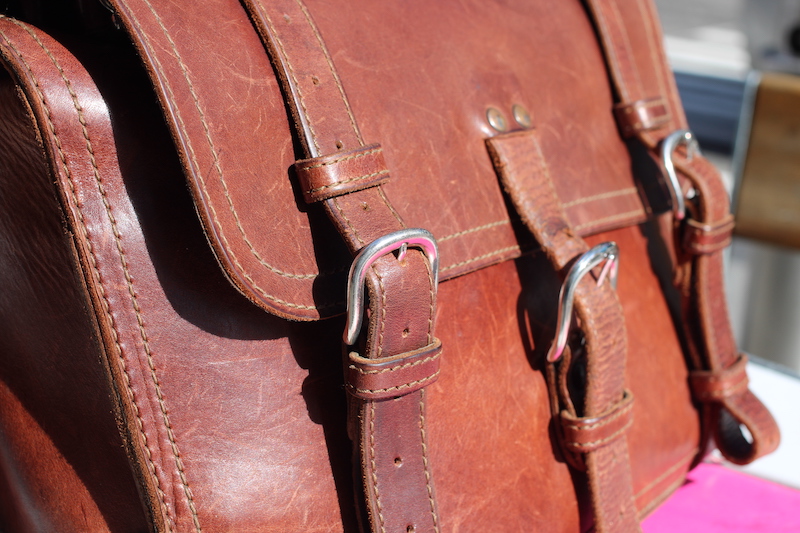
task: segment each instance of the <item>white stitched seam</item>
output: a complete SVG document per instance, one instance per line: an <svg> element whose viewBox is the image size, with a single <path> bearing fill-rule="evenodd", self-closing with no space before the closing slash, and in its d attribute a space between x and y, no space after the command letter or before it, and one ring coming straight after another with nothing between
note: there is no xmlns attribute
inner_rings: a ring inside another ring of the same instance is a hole
<svg viewBox="0 0 800 533"><path fill-rule="evenodd" d="M634 187L603 193L587 197L581 198L562 204L562 208L564 209L585 203L622 196L638 194L638 189Z"/></svg>
<svg viewBox="0 0 800 533"><path fill-rule="evenodd" d="M148 467L155 480L158 495L172 529L176 527L165 501L165 496L156 470L152 460L152 453L149 447L147 436L144 430L141 415L135 400L117 329L116 322L110 311L110 304L101 280L94 249L89 238L83 214L80 208L71 171L68 165L62 147L51 118L52 114L36 77L27 62L8 37L0 29L0 32L25 66L32 78L42 103L51 133L56 143L63 169L68 178L70 193L78 216L97 284L102 295L104 310L112 325L112 335L123 370L127 390L131 398L134 412L146 452ZM126 262L122 251L116 224L99 177L99 172L86 128L81 106L77 101L77 96L59 63L49 50L28 26L15 20L2 17L26 31L46 53L60 73L73 100L73 105L77 113L87 145L96 180L101 193L106 211L112 226L126 280L130 281ZM133 305L139 321L140 332L144 333L137 303ZM143 341L147 347L146 336ZM133 289L129 284L129 291Z"/></svg>

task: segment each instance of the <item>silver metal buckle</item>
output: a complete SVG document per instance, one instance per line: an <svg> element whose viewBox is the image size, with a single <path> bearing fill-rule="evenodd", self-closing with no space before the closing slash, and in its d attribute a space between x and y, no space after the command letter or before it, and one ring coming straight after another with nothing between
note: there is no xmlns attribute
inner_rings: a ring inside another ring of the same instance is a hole
<svg viewBox="0 0 800 533"><path fill-rule="evenodd" d="M619 256L619 248L615 242L606 242L598 245L586 252L572 265L562 286L559 294L558 313L555 338L547 354L547 362L555 362L560 358L566 346L572 315L576 287L582 278L600 264L606 262L597 280L598 287L608 276L612 287L616 289L617 283Z"/></svg>
<svg viewBox="0 0 800 533"><path fill-rule="evenodd" d="M673 155L675 150L682 144L687 146L687 156L690 161L695 154L700 155L699 143L691 131L682 129L672 133L664 139L661 149L661 153L669 191L672 203L672 209L675 219L682 220L685 216L686 209L684 197L678 180L673 161Z"/></svg>
<svg viewBox="0 0 800 533"><path fill-rule="evenodd" d="M408 228L388 234L375 240L363 248L354 259L349 272L347 294L347 323L343 338L347 345L354 345L362 327L364 303L364 283L367 271L379 257L399 249L398 260L403 261L408 247L414 247L422 250L430 264L434 279L434 291L438 286L438 270L439 262L438 247L435 239L431 233L426 230L418 228Z"/></svg>

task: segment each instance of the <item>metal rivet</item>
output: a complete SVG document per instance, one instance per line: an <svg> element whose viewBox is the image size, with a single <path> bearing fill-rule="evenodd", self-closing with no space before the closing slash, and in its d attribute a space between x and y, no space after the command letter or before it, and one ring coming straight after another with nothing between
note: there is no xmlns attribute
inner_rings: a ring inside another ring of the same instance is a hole
<svg viewBox="0 0 800 533"><path fill-rule="evenodd" d="M505 118L501 112L495 108L491 107L487 109L486 117L491 127L499 132L504 132L508 130L508 126Z"/></svg>
<svg viewBox="0 0 800 533"><path fill-rule="evenodd" d="M514 119L518 124L524 128L530 128L532 124L532 120L530 115L526 109L522 106L518 104L514 104L512 107L512 112Z"/></svg>

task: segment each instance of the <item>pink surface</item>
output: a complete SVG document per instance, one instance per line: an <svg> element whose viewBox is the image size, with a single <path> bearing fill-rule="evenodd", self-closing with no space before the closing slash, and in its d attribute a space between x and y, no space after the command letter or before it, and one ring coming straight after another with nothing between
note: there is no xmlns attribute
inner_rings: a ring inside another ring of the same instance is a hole
<svg viewBox="0 0 800 533"><path fill-rule="evenodd" d="M791 532L800 533L800 491L760 479L714 464L701 464L689 474L686 484L656 511L642 523L643 533L778 533Z"/></svg>

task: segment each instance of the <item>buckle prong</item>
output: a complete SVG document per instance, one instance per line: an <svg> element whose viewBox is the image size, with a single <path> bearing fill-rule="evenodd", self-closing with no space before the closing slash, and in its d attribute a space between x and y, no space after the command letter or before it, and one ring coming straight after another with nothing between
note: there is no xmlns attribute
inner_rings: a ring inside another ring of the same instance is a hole
<svg viewBox="0 0 800 533"><path fill-rule="evenodd" d="M686 210L685 201L677 175L673 160L674 151L681 145L687 146L687 157L690 161L695 154L700 155L699 143L694 135L691 131L684 129L680 129L672 133L664 139L661 150L662 160L667 180L668 189L670 194L673 214L676 220L681 220L685 218Z"/></svg>
<svg viewBox="0 0 800 533"><path fill-rule="evenodd" d="M354 345L362 327L364 304L364 283L367 272L374 262L382 256L392 252L398 250L398 260L403 262L409 246L421 249L429 263L433 274L434 292L438 286L438 268L439 262L438 247L435 239L429 231L418 228L407 228L380 237L364 247L356 256L349 270L347 294L347 323L343 338L347 345Z"/></svg>
<svg viewBox="0 0 800 533"><path fill-rule="evenodd" d="M547 362L555 362L560 358L566 346L571 322L576 287L582 278L600 264L605 262L597 280L598 286L608 277L612 287L616 289L617 284L619 257L619 248L615 242L606 242L597 245L585 253L572 265L560 290L559 297L556 335L547 355Z"/></svg>

